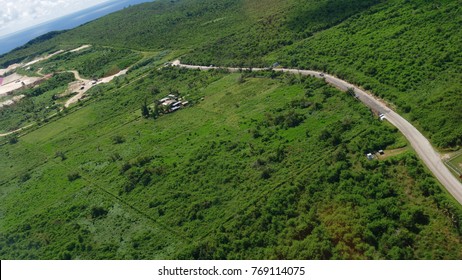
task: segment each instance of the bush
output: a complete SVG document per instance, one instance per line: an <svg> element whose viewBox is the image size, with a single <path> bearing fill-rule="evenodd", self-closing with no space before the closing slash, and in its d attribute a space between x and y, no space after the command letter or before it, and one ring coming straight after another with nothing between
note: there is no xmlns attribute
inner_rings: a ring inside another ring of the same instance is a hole
<svg viewBox="0 0 462 280"><path fill-rule="evenodd" d="M24 183L24 182L28 181L31 177L32 176L28 173L26 173L22 175L21 174L20 181Z"/></svg>
<svg viewBox="0 0 462 280"><path fill-rule="evenodd" d="M80 178L81 177L79 173L77 172L73 172L71 173L70 173L66 176L68 176L68 180L71 182L76 180Z"/></svg>
<svg viewBox="0 0 462 280"><path fill-rule="evenodd" d="M123 174L124 173L132 167L132 165L128 162L124 162L126 163L123 163L120 170L120 174Z"/></svg>
<svg viewBox="0 0 462 280"><path fill-rule="evenodd" d="M60 157L62 161L66 160L67 158L64 152L60 151L57 151L55 154L55 158L56 158Z"/></svg>
<svg viewBox="0 0 462 280"><path fill-rule="evenodd" d="M120 154L116 152L112 154L109 159L111 160L109 161L115 162L121 160L122 160L122 158Z"/></svg>
<svg viewBox="0 0 462 280"><path fill-rule="evenodd" d="M18 136L11 136L8 140L9 144L15 144L19 142L18 138L16 137Z"/></svg>
<svg viewBox="0 0 462 280"><path fill-rule="evenodd" d="M71 260L72 258L72 256L70 252L68 251L64 251L66 252L61 252L59 256L60 259L63 260Z"/></svg>
<svg viewBox="0 0 462 280"><path fill-rule="evenodd" d="M100 206L93 206L91 209L91 214L92 218L99 218L107 215L108 211L102 207Z"/></svg>
<svg viewBox="0 0 462 280"><path fill-rule="evenodd" d="M125 138L123 136L119 135L116 135L112 137L112 142L115 144L121 144L125 142Z"/></svg>
<svg viewBox="0 0 462 280"><path fill-rule="evenodd" d="M268 169L263 170L263 172L261 174L261 179L265 179L265 180L270 178L271 176L272 170L267 168Z"/></svg>

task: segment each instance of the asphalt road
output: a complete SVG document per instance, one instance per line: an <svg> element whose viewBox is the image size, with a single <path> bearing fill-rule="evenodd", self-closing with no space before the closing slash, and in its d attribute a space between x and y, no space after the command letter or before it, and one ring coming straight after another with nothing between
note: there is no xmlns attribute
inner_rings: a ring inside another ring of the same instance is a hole
<svg viewBox="0 0 462 280"><path fill-rule="evenodd" d="M341 90L346 91L350 88L354 89L357 99L373 110L383 114L387 120L399 130L408 140L418 155L424 163L439 181L458 202L462 205L462 184L449 170L442 161L440 154L436 152L428 140L410 123L386 105L386 103L377 98L354 85L333 76L316 71L308 70L289 69L279 68L275 68L271 70L304 75L310 75L318 78L322 78L329 83ZM216 69L220 67L208 66L201 66L181 64L179 60L175 60L171 65L185 68L205 70ZM225 68L232 72L243 70L261 71L268 69L258 68L245 69L239 68Z"/></svg>

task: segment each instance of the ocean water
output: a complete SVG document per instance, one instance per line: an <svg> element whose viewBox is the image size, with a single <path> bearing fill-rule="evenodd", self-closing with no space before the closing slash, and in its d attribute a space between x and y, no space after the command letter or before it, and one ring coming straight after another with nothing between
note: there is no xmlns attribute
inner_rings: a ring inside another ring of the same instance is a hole
<svg viewBox="0 0 462 280"><path fill-rule="evenodd" d="M57 31L71 29L93 20L122 9L126 7L146 2L153 2L148 0L120 0L101 4L84 10L59 18L13 34L0 38L0 55L8 52L23 45L33 39L39 36L52 31Z"/></svg>

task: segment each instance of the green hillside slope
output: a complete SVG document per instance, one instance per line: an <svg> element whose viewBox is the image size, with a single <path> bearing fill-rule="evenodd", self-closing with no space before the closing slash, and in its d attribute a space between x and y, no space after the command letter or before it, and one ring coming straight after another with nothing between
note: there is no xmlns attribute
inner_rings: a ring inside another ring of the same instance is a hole
<svg viewBox="0 0 462 280"><path fill-rule="evenodd" d="M23 133L0 139L0 258L5 259L462 259L462 210L422 165L404 138L389 123L379 121L375 115L350 95L341 92L317 79L268 71L259 73L229 73L223 70L205 72L168 67L164 63L180 57L183 62L209 65L270 66L276 62L283 66L324 70L370 90L389 102L430 136L434 144L441 147L455 147L462 144L461 108L461 68L460 0L423 1L269 0L191 0L158 1L128 8L70 31L45 36L0 58L3 66L62 49L67 50L89 43L93 46L77 53L66 52L32 66L29 72L55 73L55 77L36 88L21 91L28 96L17 105L0 111L0 133L29 124L34 125ZM86 98L67 109L62 110L66 97L58 97L72 77L61 71L77 70L86 78L102 78L131 65L131 71L108 84L97 85L86 93ZM157 116L155 101L171 93L190 101L188 106L173 113ZM386 153L368 161L366 154L381 149Z"/></svg>
<svg viewBox="0 0 462 280"><path fill-rule="evenodd" d="M139 80L136 70L119 86L107 91L83 107L20 138L18 143L0 147L2 177L1 181L0 212L1 216L0 253L3 259L57 258L88 259L214 258L345 259L461 258L462 246L459 221L461 214L409 151L380 160L368 161L364 153L381 148L390 150L403 146L403 140L392 127L371 117L370 112L353 98L311 78L298 79L293 76L256 77L216 72L208 73L167 68L161 71L153 70ZM153 120L141 118L140 105L145 97L151 96L153 87L158 89L155 99L174 91L196 103L191 107Z"/></svg>
<svg viewBox="0 0 462 280"><path fill-rule="evenodd" d="M366 13L345 22L334 28L297 43L276 55L280 63L297 67L323 69L358 84L391 102L412 121L428 134L435 145L442 147L462 145L462 76L462 10L460 1L390 1L385 5L380 5Z"/></svg>
<svg viewBox="0 0 462 280"><path fill-rule="evenodd" d="M288 67L323 70L362 86L396 105L397 109L403 113L426 133L435 145L442 147L453 147L462 145L462 127L460 123L462 116L462 68L462 32L460 28L462 21L461 1L391 1L375 4L380 1L319 1L289 10L282 14L275 14L264 18L257 24L249 27L243 32L229 36L200 48L186 57L185 61L193 63L224 65L269 66L276 62L283 66ZM317 21L324 16L325 20Z"/></svg>
<svg viewBox="0 0 462 280"><path fill-rule="evenodd" d="M98 20L71 31L56 35L50 40L39 40L34 44L0 58L0 64L5 65L28 57L38 52L86 43L115 46L141 50L151 50L180 49L190 53L182 59L186 62L208 65L267 66L277 62L284 66L325 70L346 78L368 89L392 102L427 134L435 145L442 147L462 145L462 128L456 124L462 111L460 96L462 37L460 26L462 21L460 0L428 1L419 0L413 1L391 0L346 1L342 0L308 1L294 0L283 1L267 0L262 1L250 0L215 0L203 1L189 0L185 1L157 1L129 8Z"/></svg>

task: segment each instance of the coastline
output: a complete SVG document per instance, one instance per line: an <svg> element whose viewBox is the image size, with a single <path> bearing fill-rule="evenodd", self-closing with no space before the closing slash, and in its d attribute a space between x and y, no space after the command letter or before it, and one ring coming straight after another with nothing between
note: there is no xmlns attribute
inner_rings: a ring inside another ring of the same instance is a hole
<svg viewBox="0 0 462 280"><path fill-rule="evenodd" d="M21 30L17 32L0 37L0 55L3 55L17 48L22 46L33 39L52 31L61 31L71 29L92 21L107 15L121 10L127 7L148 2L153 2L150 0L121 0L123 1L108 2L102 3L98 5L49 21L27 29Z"/></svg>

